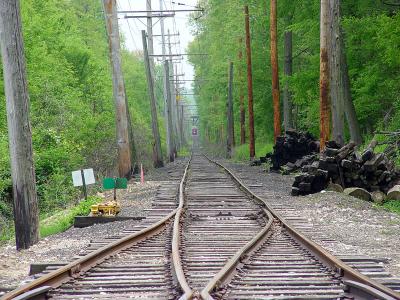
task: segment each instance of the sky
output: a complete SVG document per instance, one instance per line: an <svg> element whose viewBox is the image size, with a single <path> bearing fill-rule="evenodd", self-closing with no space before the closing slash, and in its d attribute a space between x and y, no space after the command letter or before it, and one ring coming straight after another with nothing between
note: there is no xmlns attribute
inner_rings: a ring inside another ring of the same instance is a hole
<svg viewBox="0 0 400 300"><path fill-rule="evenodd" d="M175 34L179 32L179 36L175 37L171 37L172 49L172 53L186 53L186 49L188 45L194 38L190 31L188 20L189 12L177 12L174 18L164 18L165 25L165 33L169 31ZM125 43L128 49L133 51L137 50L142 51L142 43L141 30L146 30L146 19L128 18L124 18L125 14L119 14L119 22L120 30L125 37ZM164 10L177 9L191 9L196 6L198 0L161 0L163 2ZM131 11L146 10L146 0L117 0L118 8L119 11L126 10ZM180 65L178 63L178 74L186 74L179 79L193 80L193 68L188 62L186 56ZM162 54L161 41L161 37L154 37L154 54ZM153 18L153 35L161 34L159 18ZM151 0L152 10L160 10L160 0L155 0ZM191 82L186 82L185 87L191 89ZM186 5L177 5L179 3ZM135 14L138 15L146 15L144 14Z"/></svg>

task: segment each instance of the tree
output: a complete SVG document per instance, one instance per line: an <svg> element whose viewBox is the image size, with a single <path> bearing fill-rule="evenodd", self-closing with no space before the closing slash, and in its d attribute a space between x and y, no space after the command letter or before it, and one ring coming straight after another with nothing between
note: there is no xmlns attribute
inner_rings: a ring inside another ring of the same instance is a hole
<svg viewBox="0 0 400 300"><path fill-rule="evenodd" d="M293 44L293 34L291 30L286 30L284 34L284 59L285 57L284 66L284 74L286 78L283 95L283 110L285 131L293 128L293 124L292 111L293 108L292 103L292 98L291 93L289 85L289 79L292 75L293 71L293 56L292 52Z"/></svg>
<svg viewBox="0 0 400 300"><path fill-rule="evenodd" d="M4 76L7 111L7 115L11 164L11 170L14 204L14 216L16 243L16 249L26 249L38 242L39 236L38 228L39 224L37 197L36 189L35 172L33 160L32 140L29 113L29 99L26 70L19 1L17 0L5 0L0 2L0 39Z"/></svg>
<svg viewBox="0 0 400 300"><path fill-rule="evenodd" d="M277 0L270 0L270 34L271 60L272 82L272 94L273 100L274 122L274 144L278 136L280 136L281 132L280 104L279 74L278 63L278 57L277 34Z"/></svg>
<svg viewBox="0 0 400 300"><path fill-rule="evenodd" d="M321 0L320 27L320 147L321 151L325 149L325 145L326 141L328 141L330 133L330 125L329 90L330 89L329 82L329 52L328 54L329 44L330 31L329 24L329 0Z"/></svg>
<svg viewBox="0 0 400 300"><path fill-rule="evenodd" d="M345 144L344 143L344 102L343 69L341 56L343 52L342 49L340 23L340 0L329 0L330 21L329 48L329 61L330 83L330 93L332 117L332 139L341 145Z"/></svg>

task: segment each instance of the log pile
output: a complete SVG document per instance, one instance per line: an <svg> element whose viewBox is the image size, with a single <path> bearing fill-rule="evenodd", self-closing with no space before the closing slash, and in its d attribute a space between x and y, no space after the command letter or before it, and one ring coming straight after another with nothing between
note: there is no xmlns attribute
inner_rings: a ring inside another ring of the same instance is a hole
<svg viewBox="0 0 400 300"><path fill-rule="evenodd" d="M328 142L326 150L320 155L320 159L302 168L303 173L296 176L292 189L292 195L304 195L319 192L326 188L330 182L341 185L343 188L356 187L362 188L370 192L379 191L386 193L396 184L400 177L400 173L395 166L394 162L384 153L374 153L377 142L373 141L363 153L358 153L355 149L355 144L352 142L342 147L333 142Z"/></svg>
<svg viewBox="0 0 400 300"><path fill-rule="evenodd" d="M277 138L273 153L268 155L263 159L265 160L269 158L272 164L271 170L280 170L281 167L288 164L288 171L291 172L299 168L300 168L310 160L316 157L310 157L314 154L318 153L319 146L319 142L314 139L310 133L299 132L292 130L288 130L284 136L280 136ZM297 162L300 158L302 161Z"/></svg>

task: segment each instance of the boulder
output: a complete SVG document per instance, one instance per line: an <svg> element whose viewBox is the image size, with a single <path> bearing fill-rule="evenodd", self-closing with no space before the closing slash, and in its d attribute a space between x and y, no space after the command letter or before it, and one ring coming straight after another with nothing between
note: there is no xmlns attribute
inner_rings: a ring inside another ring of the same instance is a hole
<svg viewBox="0 0 400 300"><path fill-rule="evenodd" d="M395 185L394 187L389 190L387 194L387 198L391 200L400 200L400 185Z"/></svg>
<svg viewBox="0 0 400 300"><path fill-rule="evenodd" d="M332 191L340 193L343 193L344 190L342 186L338 184L332 183L330 183L326 189L328 191Z"/></svg>
<svg viewBox="0 0 400 300"><path fill-rule="evenodd" d="M361 188L355 187L353 188L346 188L344 191L345 194L352 196L359 199L367 201L371 201L371 194L366 190Z"/></svg>
<svg viewBox="0 0 400 300"><path fill-rule="evenodd" d="M377 191L373 191L371 194L372 198L372 201L377 204L382 204L384 203L386 199L386 195L382 192L378 190Z"/></svg>

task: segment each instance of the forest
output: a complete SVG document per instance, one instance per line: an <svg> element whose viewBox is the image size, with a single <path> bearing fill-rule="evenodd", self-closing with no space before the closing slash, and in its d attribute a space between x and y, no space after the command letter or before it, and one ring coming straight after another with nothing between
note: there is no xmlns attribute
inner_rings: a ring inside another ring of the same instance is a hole
<svg viewBox="0 0 400 300"><path fill-rule="evenodd" d="M24 44L30 100L30 112L38 202L42 217L75 203L81 192L72 186L71 171L84 167L93 168L99 177L116 174L117 159L115 113L108 41L102 1L38 0L21 0L21 8ZM229 63L233 62L234 77L233 84L235 139L234 159L249 160L249 138L247 96L247 71L245 41L245 4L249 8L254 100L254 119L257 157L272 149L274 138L274 118L271 63L270 58L270 1L240 0L199 0L198 5L204 11L193 13L189 22L195 37L187 50L195 72L194 93L200 119L200 135L203 142L214 149L225 149L227 130L226 118L228 74ZM353 117L347 116L343 132L345 143L353 138L355 123L362 143L367 144L377 131L397 131L400 125L400 96L399 92L400 72L400 5L396 2L368 0L342 0L341 4L339 24L345 61L340 63L348 80L346 102L353 108ZM320 0L279 0L277 10L278 63L281 99L282 132L287 127L309 132L318 138L320 130ZM142 51L133 53L128 50L121 34L123 74L135 145L133 164L143 163L146 168L151 168L153 155L151 116L147 90L145 64ZM0 82L0 238L9 238L12 225L12 190L3 73ZM162 152L166 161L166 138L163 114L162 66L156 65L156 93ZM244 125L240 131L241 120Z"/></svg>
<svg viewBox="0 0 400 300"><path fill-rule="evenodd" d="M190 46L191 53L208 53L207 57L191 56L191 60L195 67L197 100L201 123L202 139L211 144L218 143L225 147L226 123L226 108L228 73L228 65L231 60L234 64L234 107L235 139L237 145L243 144L240 137L240 98L245 97L244 106L247 128L247 74L245 40L245 25L244 4L249 6L253 76L255 133L258 156L265 155L266 149L270 149L273 142L273 108L270 55L270 1L212 0L199 1L206 9L205 16L194 15L191 21L196 38ZM366 144L377 130L396 131L400 125L399 60L400 30L400 7L397 1L356 0L352 1L342 0L340 10L340 23L350 83L350 100L354 105L362 139ZM320 104L319 100L320 52L320 1L306 0L278 0L277 5L278 55L279 74L281 89L281 99L286 97L286 91L291 96L290 121L292 128L311 132L315 137L319 137L319 124ZM289 34L293 52L290 56L291 74L285 72L286 63L285 40ZM237 156L248 157L248 145L237 147ZM347 121L344 132L346 141L351 140Z"/></svg>
<svg viewBox="0 0 400 300"><path fill-rule="evenodd" d="M115 127L115 111L113 99L109 50L102 1L36 0L22 0L21 4L24 44L27 67L28 85L30 96L30 117L31 123L38 198L41 215L46 215L74 203L80 196L81 191L72 185L71 171L87 167L93 168L98 177L114 175L116 162ZM147 168L152 166L152 145L148 141L151 137L150 109L146 87L146 78L142 54L129 52L122 44L123 68L127 97L133 124L136 149L135 162L140 161ZM3 83L3 73L1 73L0 86L0 236L7 238L12 234L12 194L5 99ZM161 139L165 140L162 117L159 117ZM157 93L162 93L162 89L157 89Z"/></svg>

